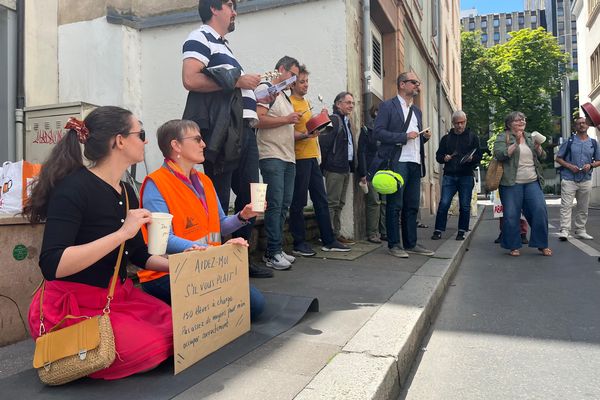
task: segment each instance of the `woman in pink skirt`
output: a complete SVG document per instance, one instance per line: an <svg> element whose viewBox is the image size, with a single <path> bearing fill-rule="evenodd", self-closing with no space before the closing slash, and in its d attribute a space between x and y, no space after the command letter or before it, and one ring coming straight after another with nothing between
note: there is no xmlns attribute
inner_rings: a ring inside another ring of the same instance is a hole
<svg viewBox="0 0 600 400"><path fill-rule="evenodd" d="M46 221L39 265L46 281L43 299L44 329L48 331L68 314L82 316L100 315L105 305L109 284L113 274L121 243L125 242L124 250L113 300L110 305L110 318L114 334L117 357L110 367L90 375L91 378L117 379L152 369L173 354L172 338L171 309L164 303L134 287L131 280L127 278L126 266L129 260L138 267L159 271L169 271L167 258L149 255L140 230L141 225L151 222L151 212L140 208L134 190L120 180L129 166L143 160L146 137L140 123L129 110L108 106L94 109L83 122L71 118L67 127L71 129L55 146L32 189L31 196L23 211L32 223ZM29 311L29 327L34 340L40 335L40 290L34 295ZM84 144L84 154L92 166L84 167L80 144ZM67 320L65 327L80 320ZM127 211L125 190L128 194L129 206Z"/></svg>

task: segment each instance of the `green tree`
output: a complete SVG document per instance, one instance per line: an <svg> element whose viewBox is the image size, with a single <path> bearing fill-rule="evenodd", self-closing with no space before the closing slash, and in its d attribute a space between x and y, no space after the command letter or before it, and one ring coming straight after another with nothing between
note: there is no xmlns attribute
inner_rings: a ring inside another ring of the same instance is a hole
<svg viewBox="0 0 600 400"><path fill-rule="evenodd" d="M488 138L489 124L493 134L487 145L491 146L497 133L504 129L504 118L510 111L522 111L527 117L527 131L538 131L549 136L552 130L553 117L551 107L550 98L559 92L567 71L566 66L570 56L561 50L555 37L540 27L534 30L527 29L511 32L512 38L505 43L487 49L482 46L479 33L463 32L461 36L462 103L469 120L470 127L481 136ZM488 153L481 163L487 167L490 157Z"/></svg>
<svg viewBox="0 0 600 400"><path fill-rule="evenodd" d="M490 110L492 106L489 95L491 90L491 79L483 65L485 61L486 48L481 43L481 36L480 32L462 32L461 37L461 63L462 85L462 97L463 111L467 114L469 127L474 132L482 136L487 135L490 122Z"/></svg>
<svg viewBox="0 0 600 400"><path fill-rule="evenodd" d="M496 126L503 126L503 120L509 112L517 110L522 112L528 117L527 126L528 131L537 130L547 135L551 132L553 119L550 101L551 97L560 91L561 83L564 79L566 74L566 64L569 59L569 55L561 50L555 37L540 27L534 30L524 29L511 33L512 38L504 44L494 46L486 50L484 59L482 63L487 75L491 78L489 95L495 111L493 119Z"/></svg>

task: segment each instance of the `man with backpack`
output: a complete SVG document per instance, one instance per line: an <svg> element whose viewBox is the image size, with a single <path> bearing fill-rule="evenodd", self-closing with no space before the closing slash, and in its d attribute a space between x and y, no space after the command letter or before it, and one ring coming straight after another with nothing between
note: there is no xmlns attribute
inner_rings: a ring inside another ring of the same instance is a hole
<svg viewBox="0 0 600 400"><path fill-rule="evenodd" d="M371 171L374 167L378 169L383 165L402 176L404 181L404 186L394 193L386 196L386 220L389 254L395 257L408 258L410 253L421 255L431 256L435 253L417 243L417 217L420 203L421 185L421 178L425 176L425 144L431 136L430 129L423 129L422 112L414 103L414 99L421 93L421 82L415 72L402 72L396 80L398 95L381 103L375 122L374 130L376 139L381 143L378 152L377 163L382 165L372 165Z"/></svg>
<svg viewBox="0 0 600 400"><path fill-rule="evenodd" d="M588 208L592 185L592 169L600 165L600 151L596 140L589 137L587 133L589 126L588 121L583 116L575 120L575 132L567 141L561 145L556 157L557 163L561 165L561 199L559 240L566 241L569 236L574 197L577 201L574 222L575 227L574 236L579 239L591 240L594 238L586 232L586 226L588 215Z"/></svg>

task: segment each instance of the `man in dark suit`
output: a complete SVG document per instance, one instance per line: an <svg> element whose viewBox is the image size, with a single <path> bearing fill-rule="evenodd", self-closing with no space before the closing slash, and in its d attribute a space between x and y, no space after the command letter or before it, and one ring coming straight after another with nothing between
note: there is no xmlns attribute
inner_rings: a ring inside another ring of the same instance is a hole
<svg viewBox="0 0 600 400"><path fill-rule="evenodd" d="M425 174L425 159L424 143L429 140L431 135L429 130L423 131L422 112L418 107L412 104L414 99L420 92L421 83L414 72L402 72L397 79L398 96L381 103L374 128L376 138L381 142L379 153L380 158L386 160L390 168L401 175L404 180L404 186L391 195L387 195L386 216L386 224L389 253L395 257L408 258L410 253L431 256L434 252L417 244L417 215L420 203L420 180ZM400 224L402 235L402 247L400 243Z"/></svg>

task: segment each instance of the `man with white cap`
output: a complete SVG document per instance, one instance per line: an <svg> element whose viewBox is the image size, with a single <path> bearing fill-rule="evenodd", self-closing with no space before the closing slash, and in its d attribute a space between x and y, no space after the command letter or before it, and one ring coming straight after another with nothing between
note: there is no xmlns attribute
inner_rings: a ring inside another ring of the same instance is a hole
<svg viewBox="0 0 600 400"><path fill-rule="evenodd" d="M566 241L568 237L571 226L573 199L577 200L574 222L575 228L575 237L579 239L591 240L594 238L586 232L586 226L588 215L588 208L592 185L592 169L600 165L600 151L596 140L589 137L587 133L589 126L586 117L580 117L575 120L575 133L565 142L561 146L556 157L557 163L561 165L561 199L559 240Z"/></svg>

